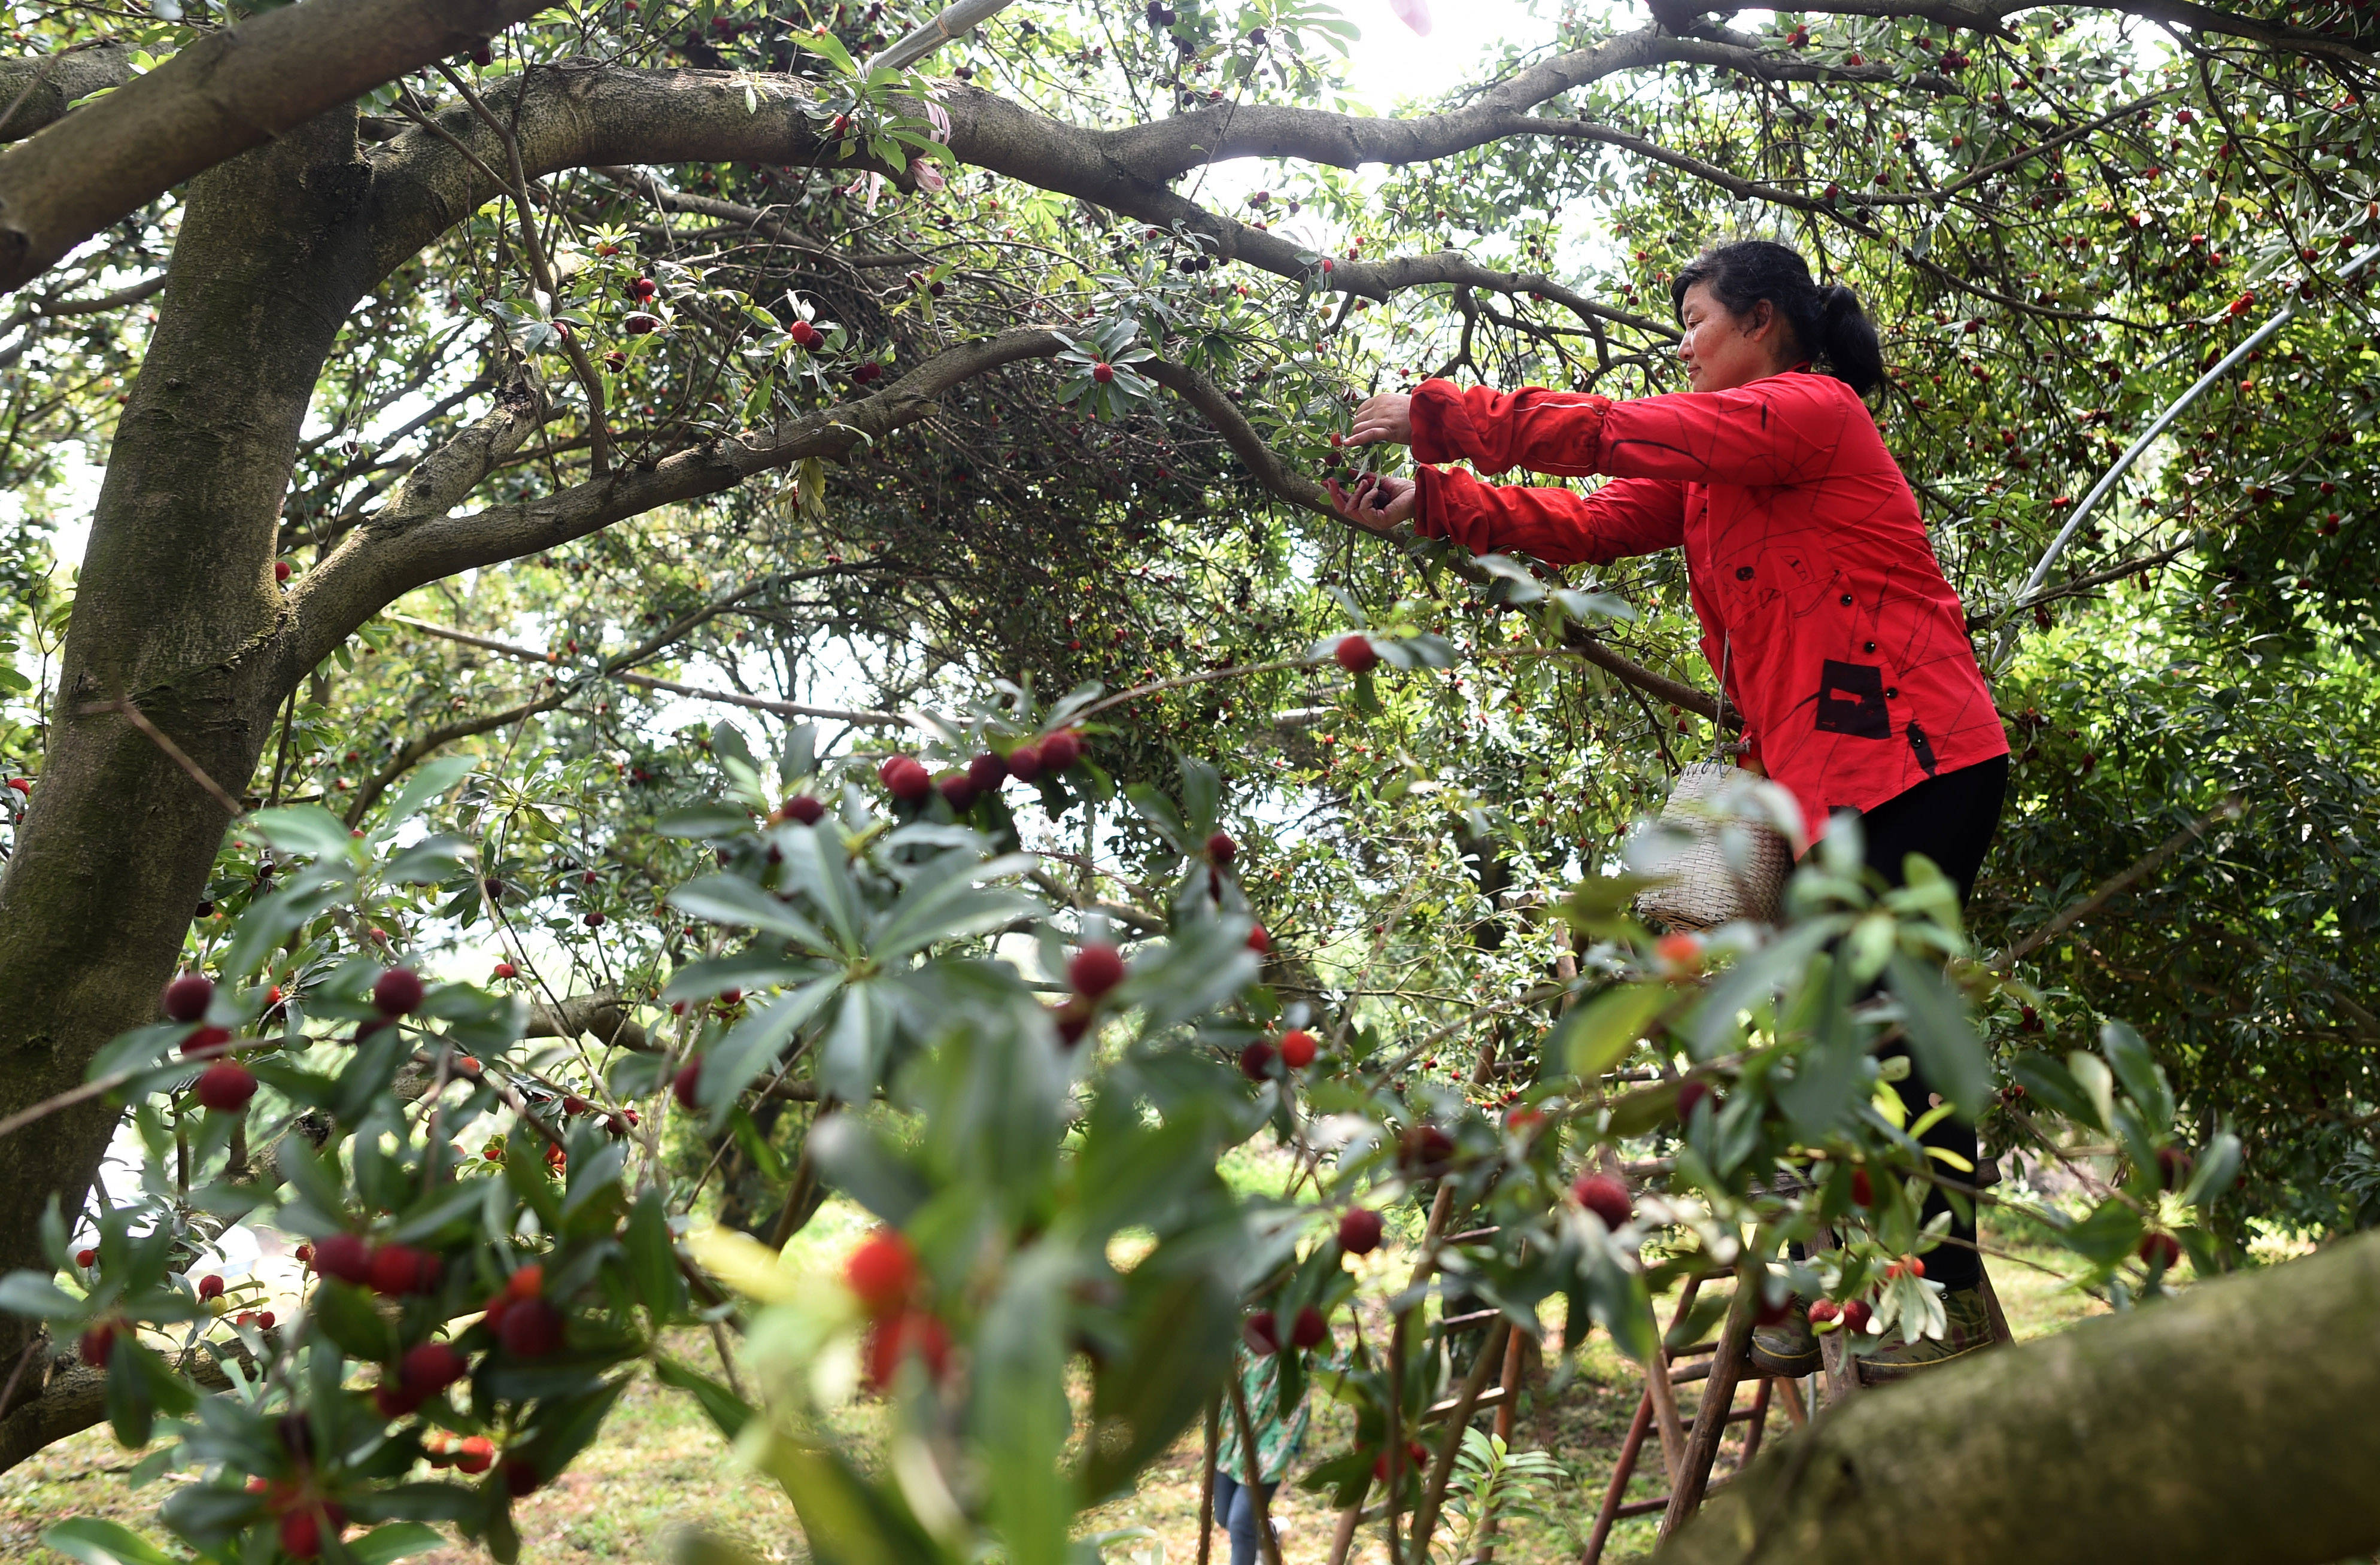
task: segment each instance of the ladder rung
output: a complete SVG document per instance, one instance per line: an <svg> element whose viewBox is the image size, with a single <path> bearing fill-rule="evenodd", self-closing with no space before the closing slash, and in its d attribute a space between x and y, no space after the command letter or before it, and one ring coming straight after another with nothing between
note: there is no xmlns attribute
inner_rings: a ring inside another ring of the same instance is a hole
<svg viewBox="0 0 2380 1565"><path fill-rule="evenodd" d="M1485 1389L1474 1403L1473 1410L1475 1413L1502 1405L1505 1399L1503 1387L1498 1386ZM1450 1398L1429 1408L1424 1414L1425 1421L1433 1421L1451 1416L1459 1401L1459 1398Z"/></svg>

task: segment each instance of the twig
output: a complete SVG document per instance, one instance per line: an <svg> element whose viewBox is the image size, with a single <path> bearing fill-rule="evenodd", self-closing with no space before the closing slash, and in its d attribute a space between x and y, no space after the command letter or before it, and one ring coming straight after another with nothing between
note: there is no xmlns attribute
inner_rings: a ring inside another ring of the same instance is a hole
<svg viewBox="0 0 2380 1565"><path fill-rule="evenodd" d="M115 702L89 704L79 710L79 715L88 716L111 711L118 712L155 744L237 819L244 817L248 812L174 741L154 725L128 698L119 698Z"/></svg>
<svg viewBox="0 0 2380 1565"><path fill-rule="evenodd" d="M2141 881L2180 850L2198 839L2216 822L2238 819L2246 812L2246 803L2235 794L2129 867L2104 881L2088 895L2069 906L2036 932L2015 944L1987 964L2005 975L2014 964L2106 904L2109 900Z"/></svg>

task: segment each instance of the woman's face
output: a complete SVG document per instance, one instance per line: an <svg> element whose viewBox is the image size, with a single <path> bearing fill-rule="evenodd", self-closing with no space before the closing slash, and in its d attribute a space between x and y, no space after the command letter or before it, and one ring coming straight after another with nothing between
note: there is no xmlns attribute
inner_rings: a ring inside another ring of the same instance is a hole
<svg viewBox="0 0 2380 1565"><path fill-rule="evenodd" d="M1790 329L1769 302L1763 300L1743 317L1731 312L1715 297L1707 285L1698 283L1686 290L1681 304L1681 323L1684 333L1678 350L1693 391L1706 393L1732 389L1783 370L1789 364Z"/></svg>

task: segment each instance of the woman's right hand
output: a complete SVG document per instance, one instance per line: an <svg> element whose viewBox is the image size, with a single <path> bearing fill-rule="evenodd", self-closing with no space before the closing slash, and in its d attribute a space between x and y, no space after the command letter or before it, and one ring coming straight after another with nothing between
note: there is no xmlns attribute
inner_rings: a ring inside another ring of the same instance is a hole
<svg viewBox="0 0 2380 1565"><path fill-rule="evenodd" d="M1410 445L1413 438L1410 394L1383 393L1370 396L1358 406L1346 443L1354 445L1382 443Z"/></svg>
<svg viewBox="0 0 2380 1565"><path fill-rule="evenodd" d="M1418 503L1418 484L1415 479L1382 474L1366 474L1358 479L1352 491L1343 489L1335 479L1325 482L1340 516L1369 530L1386 532L1416 517Z"/></svg>

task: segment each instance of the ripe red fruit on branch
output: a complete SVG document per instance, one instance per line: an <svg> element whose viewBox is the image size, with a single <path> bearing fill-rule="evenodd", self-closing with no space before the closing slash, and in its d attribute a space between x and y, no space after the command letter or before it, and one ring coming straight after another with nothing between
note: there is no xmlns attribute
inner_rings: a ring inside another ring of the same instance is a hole
<svg viewBox="0 0 2380 1565"><path fill-rule="evenodd" d="M886 758L879 767L880 781L895 798L911 805L922 804L933 791L932 781L925 767L914 758L904 754L897 754Z"/></svg>
<svg viewBox="0 0 2380 1565"><path fill-rule="evenodd" d="M180 1045L180 1052L187 1056L210 1057L221 1053L233 1036L227 1028L212 1025L197 1027Z"/></svg>
<svg viewBox="0 0 2380 1565"><path fill-rule="evenodd" d="M514 1271L506 1280L505 1292L509 1299L516 1302L541 1297L543 1285L543 1272L541 1264L532 1262L522 1266Z"/></svg>
<svg viewBox="0 0 2380 1565"><path fill-rule="evenodd" d="M996 791L1008 775L1008 764L998 755L987 752L976 755L968 763L965 775L970 784L980 794Z"/></svg>
<svg viewBox="0 0 2380 1565"><path fill-rule="evenodd" d="M804 794L787 799L783 807L783 816L804 825L813 825L825 815L825 806L812 795Z"/></svg>
<svg viewBox="0 0 2380 1565"><path fill-rule="evenodd" d="M1040 756L1043 768L1052 772L1067 770L1077 763L1082 756L1082 738L1075 730L1065 729L1046 735L1040 743Z"/></svg>
<svg viewBox="0 0 2380 1565"><path fill-rule="evenodd" d="M680 1108L689 1112L696 1111L702 1062L700 1055L688 1060L676 1074L673 1081L673 1094Z"/></svg>
<svg viewBox="0 0 2380 1565"><path fill-rule="evenodd" d="M869 1316L880 1318L896 1315L907 1307L917 1292L922 1274L916 1250L905 1235L892 1229L880 1229L855 1249L845 1265L844 1280Z"/></svg>
<svg viewBox="0 0 2380 1565"><path fill-rule="evenodd" d="M179 1024L200 1021L210 1005L214 989L213 981L201 974L186 974L173 979L163 992L162 1007L167 1018Z"/></svg>
<svg viewBox="0 0 2380 1565"><path fill-rule="evenodd" d="M788 334L795 344L806 349L815 348L824 338L813 324L807 321L796 321L788 329Z"/></svg>
<svg viewBox="0 0 2380 1565"><path fill-rule="evenodd" d="M1338 1242L1343 1251L1352 1255L1368 1255L1378 1248L1384 1231L1384 1223L1379 1212L1359 1207L1351 1208L1342 1216L1338 1225Z"/></svg>
<svg viewBox="0 0 2380 1565"><path fill-rule="evenodd" d="M1792 1301L1789 1295L1771 1303L1764 1296L1756 1307L1755 1323L1761 1326L1776 1325L1786 1319L1791 1312Z"/></svg>
<svg viewBox="0 0 2380 1565"><path fill-rule="evenodd" d="M313 1265L319 1273L353 1284L361 1285L367 1282L371 1273L371 1254L365 1241L358 1235L340 1232L318 1241L314 1248Z"/></svg>
<svg viewBox="0 0 2380 1565"><path fill-rule="evenodd" d="M1837 1320L1841 1315L1841 1305L1830 1299L1820 1299L1810 1304L1807 1311L1807 1318L1815 1326Z"/></svg>
<svg viewBox="0 0 2380 1565"><path fill-rule="evenodd" d="M565 1319L560 1310L541 1297L514 1301L504 1314L497 1332L505 1353L518 1358L539 1358L552 1353L562 1344Z"/></svg>
<svg viewBox="0 0 2380 1565"><path fill-rule="evenodd" d="M409 968L393 967L383 972L374 984L371 997L375 1008L384 1014L393 1017L409 1014L419 1008L425 996L425 986L419 975Z"/></svg>
<svg viewBox="0 0 2380 1565"><path fill-rule="evenodd" d="M1678 1115L1681 1122L1691 1122L1696 1107L1711 1095L1708 1084L1697 1079L1690 1079L1682 1085L1678 1093Z"/></svg>
<svg viewBox="0 0 2380 1565"><path fill-rule="evenodd" d="M88 1268L97 1266L99 1259L99 1252L94 1248L85 1248L78 1252L75 1257L76 1263L79 1268Z"/></svg>
<svg viewBox="0 0 2380 1565"><path fill-rule="evenodd" d="M1691 933L1678 932L1662 936L1656 943L1656 956L1662 967L1674 974L1688 975L1699 972L1703 966L1704 946L1701 938Z"/></svg>
<svg viewBox="0 0 2380 1565"><path fill-rule="evenodd" d="M1419 1440L1410 1440L1407 1447L1401 1475L1409 1479L1425 1471L1428 1464L1428 1452ZM1389 1451L1384 1450L1374 1462L1373 1475L1376 1482L1385 1483L1388 1478Z"/></svg>
<svg viewBox="0 0 2380 1565"><path fill-rule="evenodd" d="M638 276L630 283L627 289L631 297L640 301L652 299L658 292L658 284L650 276Z"/></svg>
<svg viewBox="0 0 2380 1565"><path fill-rule="evenodd" d="M201 1278L197 1284L197 1295L202 1302L223 1296L226 1288L221 1275L210 1273Z"/></svg>
<svg viewBox="0 0 2380 1565"><path fill-rule="evenodd" d="M960 771L947 774L937 781L935 786L955 814L965 814L972 808L978 795L978 790L966 772Z"/></svg>
<svg viewBox="0 0 2380 1565"><path fill-rule="evenodd" d="M372 1252L367 1273L370 1286L376 1292L389 1296L429 1292L435 1288L443 1270L443 1263L438 1256L400 1244L391 1244Z"/></svg>
<svg viewBox="0 0 2380 1565"><path fill-rule="evenodd" d="M310 1510L288 1512L281 1518L278 1527L279 1539L283 1551L297 1559L310 1559L320 1557L322 1541L320 1524L315 1515Z"/></svg>
<svg viewBox="0 0 2380 1565"><path fill-rule="evenodd" d="M1239 1055L1239 1067L1243 1074L1252 1081L1262 1082L1270 1075L1277 1054L1272 1045L1262 1040L1255 1040L1246 1045Z"/></svg>
<svg viewBox="0 0 2380 1565"><path fill-rule="evenodd" d="M2151 1232L2143 1235L2138 1246L2138 1256L2154 1271L2168 1270L2181 1259L2182 1248L2177 1237L2169 1232Z"/></svg>
<svg viewBox="0 0 2380 1565"><path fill-rule="evenodd" d="M1303 1029L1292 1029L1282 1034L1278 1046L1281 1061L1290 1069L1302 1070L1312 1063L1317 1054L1318 1043L1313 1035Z"/></svg>
<svg viewBox="0 0 2380 1565"><path fill-rule="evenodd" d="M1114 376L1113 365L1102 361L1094 364L1090 371L1091 377L1097 383L1105 384L1112 382Z"/></svg>
<svg viewBox="0 0 2380 1565"><path fill-rule="evenodd" d="M1840 1317L1846 1330L1864 1333L1873 1319L1873 1308L1864 1299L1857 1299L1842 1304Z"/></svg>
<svg viewBox="0 0 2380 1565"><path fill-rule="evenodd" d="M455 1460L456 1470L468 1474L475 1474L484 1472L492 1464L495 1451L493 1442L485 1437L467 1437L457 1449Z"/></svg>
<svg viewBox="0 0 2380 1565"><path fill-rule="evenodd" d="M1452 1139L1444 1130L1433 1124L1422 1123L1408 1127L1401 1135L1398 1156L1399 1165L1409 1173L1435 1171L1451 1158L1454 1149Z"/></svg>
<svg viewBox="0 0 2380 1565"><path fill-rule="evenodd" d="M1208 838L1205 847L1206 855L1217 865L1229 865L1234 860L1237 851L1237 843L1230 835L1219 830Z"/></svg>
<svg viewBox="0 0 2380 1565"><path fill-rule="evenodd" d="M1021 745L1011 750L1005 758L1006 773L1021 782L1031 782L1038 779L1045 764L1041 750L1038 746L1029 743Z"/></svg>
<svg viewBox="0 0 2380 1565"><path fill-rule="evenodd" d="M1119 986L1125 977L1125 963L1115 945L1100 942L1085 944L1070 960L1067 970L1068 982L1076 993L1089 1000L1100 999Z"/></svg>
<svg viewBox="0 0 2380 1565"><path fill-rule="evenodd" d="M1328 1340L1329 1332L1326 1318L1316 1306L1306 1305L1300 1308L1292 1328L1291 1342L1296 1349L1310 1350Z"/></svg>
<svg viewBox="0 0 2380 1565"><path fill-rule="evenodd" d="M649 334L660 329L661 321L654 315L644 312L633 312L625 317L622 322L623 330L630 334Z"/></svg>
<svg viewBox="0 0 2380 1565"><path fill-rule="evenodd" d="M1281 1346L1275 1312L1268 1308L1250 1312L1244 1321L1244 1337L1252 1351L1262 1357L1277 1353Z"/></svg>
<svg viewBox="0 0 2380 1565"><path fill-rule="evenodd" d="M509 979L517 977L517 969L516 965L508 962L495 964L492 973L492 979Z"/></svg>
<svg viewBox="0 0 2380 1565"><path fill-rule="evenodd" d="M1872 1179L1867 1170L1856 1167L1852 1172L1850 1183L1851 1195L1854 1204L1864 1208L1873 1206L1875 1195Z"/></svg>
<svg viewBox="0 0 2380 1565"><path fill-rule="evenodd" d="M115 1322L103 1321L86 1329L80 1336L78 1345L79 1355L84 1364L94 1368L105 1367L113 1352L115 1341L121 1328Z"/></svg>
<svg viewBox="0 0 2380 1565"><path fill-rule="evenodd" d="M285 583L290 577L293 568L289 561L279 560L274 563L274 576L277 583Z"/></svg>
<svg viewBox="0 0 2380 1565"><path fill-rule="evenodd" d="M1623 1182L1613 1174L1598 1172L1581 1175L1573 1184L1573 1194L1583 1207L1601 1219L1608 1228L1616 1231L1628 1223L1633 1216L1633 1204Z"/></svg>
<svg viewBox="0 0 2380 1565"><path fill-rule="evenodd" d="M1263 925L1257 924L1251 928L1247 940L1247 948L1261 956L1269 954L1270 943L1269 933Z"/></svg>
<svg viewBox="0 0 2380 1565"><path fill-rule="evenodd" d="M221 1061L208 1067L198 1078L193 1095L200 1105L212 1110L235 1113L245 1108L257 1089L257 1078L245 1067L234 1061Z"/></svg>
<svg viewBox="0 0 2380 1565"><path fill-rule="evenodd" d="M871 384L881 377L884 367L880 361L869 360L859 365L852 371L852 379L855 384L862 386Z"/></svg>
<svg viewBox="0 0 2380 1565"><path fill-rule="evenodd" d="M450 1344L443 1341L429 1341L408 1350L400 1361L399 1381L407 1391L421 1399L437 1393L468 1373L468 1362L464 1355Z"/></svg>
<svg viewBox="0 0 2380 1565"><path fill-rule="evenodd" d="M882 1391L892 1383L902 1364L912 1356L923 1361L932 1379L939 1381L947 1374L951 1343L947 1330L936 1316L914 1308L893 1317L877 1322L868 1334L865 1353L867 1383L871 1390Z"/></svg>
<svg viewBox="0 0 2380 1565"><path fill-rule="evenodd" d="M1376 667L1379 661L1378 654L1367 637L1361 635L1349 635L1338 642L1333 654L1338 663L1350 673L1362 674Z"/></svg>

